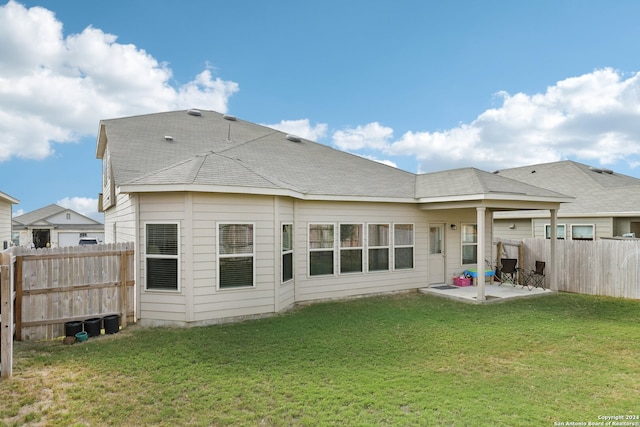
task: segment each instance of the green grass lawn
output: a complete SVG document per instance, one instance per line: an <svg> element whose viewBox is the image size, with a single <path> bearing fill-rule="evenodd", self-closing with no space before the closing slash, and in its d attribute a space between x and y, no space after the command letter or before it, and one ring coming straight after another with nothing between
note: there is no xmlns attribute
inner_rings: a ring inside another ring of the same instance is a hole
<svg viewBox="0 0 640 427"><path fill-rule="evenodd" d="M498 304L472 305L416 293L309 305L280 316L242 323L185 329L130 327L116 335L90 339L86 342L65 347L60 341L43 343L15 343L14 377L0 381L0 425L155 425L178 426L186 425L281 426L297 425L412 426L552 426L556 423L600 421L599 416L640 414L640 301L564 294Z"/></svg>

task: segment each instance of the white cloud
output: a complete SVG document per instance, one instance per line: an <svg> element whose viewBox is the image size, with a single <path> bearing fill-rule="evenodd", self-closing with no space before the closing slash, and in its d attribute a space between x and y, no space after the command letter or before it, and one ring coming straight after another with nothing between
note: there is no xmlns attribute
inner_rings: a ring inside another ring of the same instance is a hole
<svg viewBox="0 0 640 427"><path fill-rule="evenodd" d="M53 153L52 142L74 142L82 136L95 134L100 119L193 107L226 112L229 97L238 91L238 83L213 77L208 67L191 81L177 88L171 87L172 72L170 68L134 45L117 43L117 37L90 26L78 34L63 35L62 24L51 11L40 7L27 8L12 0L5 5L0 7L0 110L0 162L15 156L26 158L43 158Z"/></svg>
<svg viewBox="0 0 640 427"><path fill-rule="evenodd" d="M367 159L370 160L396 168L398 167L396 163L393 161L386 159L379 159L371 155L362 154L358 154L359 156Z"/></svg>
<svg viewBox="0 0 640 427"><path fill-rule="evenodd" d="M98 199L94 199L85 197L66 197L56 202L57 205L67 208L98 221L104 222L103 214L98 212Z"/></svg>
<svg viewBox="0 0 640 427"><path fill-rule="evenodd" d="M314 126L311 125L309 119L301 119L297 120L282 120L281 122L274 124L265 124L265 126L284 132L292 134L309 140L316 141L326 136L327 128L328 128L327 124L319 123Z"/></svg>
<svg viewBox="0 0 640 427"><path fill-rule="evenodd" d="M339 148L346 151L351 151L363 149L369 149L382 150L387 146L393 135L393 129L381 125L377 122L373 122L363 126L361 125L355 128L351 128L334 132L332 137L334 145Z"/></svg>
<svg viewBox="0 0 640 427"><path fill-rule="evenodd" d="M406 132L400 139L381 148L385 154L415 156L421 162L420 169L426 171L473 165L488 170L554 161L570 158L580 161L595 162L605 165L623 160L632 166L640 161L640 72L626 78L620 72L607 68L584 75L563 80L548 88L546 92L533 95L518 93L513 95L503 92L497 94L502 102L502 106L482 112L472 123L437 132Z"/></svg>

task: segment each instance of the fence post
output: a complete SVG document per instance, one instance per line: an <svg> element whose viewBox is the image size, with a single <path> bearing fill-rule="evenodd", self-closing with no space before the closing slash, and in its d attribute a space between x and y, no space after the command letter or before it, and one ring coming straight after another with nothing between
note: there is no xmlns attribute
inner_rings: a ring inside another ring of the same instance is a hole
<svg viewBox="0 0 640 427"><path fill-rule="evenodd" d="M128 309L127 305L128 299L127 274L127 253L126 248L120 251L120 270L121 292L121 324L123 328L127 326L127 321Z"/></svg>
<svg viewBox="0 0 640 427"><path fill-rule="evenodd" d="M14 275L15 297L15 333L17 342L22 340L22 303L23 275L23 257L19 254L16 258L16 265Z"/></svg>
<svg viewBox="0 0 640 427"><path fill-rule="evenodd" d="M1 368L0 377L7 378L12 375L13 349L13 296L10 272L10 255L5 253L0 256L0 310L2 314L0 337L0 362Z"/></svg>

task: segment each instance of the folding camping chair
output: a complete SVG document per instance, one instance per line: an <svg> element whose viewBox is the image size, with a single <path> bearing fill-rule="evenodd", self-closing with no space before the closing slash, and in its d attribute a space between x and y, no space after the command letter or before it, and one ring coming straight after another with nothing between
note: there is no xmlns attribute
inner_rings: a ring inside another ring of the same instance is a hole
<svg viewBox="0 0 640 427"><path fill-rule="evenodd" d="M523 289L526 285L531 291L535 287L539 287L544 289L544 285L545 275L544 271L545 267L545 262L541 261L535 261L535 270L531 270L528 274L522 271L523 277Z"/></svg>
<svg viewBox="0 0 640 427"><path fill-rule="evenodd" d="M500 264L497 276L500 284L507 283L515 285L517 284L517 280L518 268L516 267L517 263L517 259L505 258L500 259Z"/></svg>

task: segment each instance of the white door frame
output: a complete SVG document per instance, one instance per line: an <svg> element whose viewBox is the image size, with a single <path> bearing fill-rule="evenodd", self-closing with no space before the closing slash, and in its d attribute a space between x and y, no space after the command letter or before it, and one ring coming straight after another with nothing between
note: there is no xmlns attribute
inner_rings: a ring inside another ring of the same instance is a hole
<svg viewBox="0 0 640 427"><path fill-rule="evenodd" d="M446 283L446 222L429 222L428 225L429 230L428 247L428 273L427 271L429 285L440 283ZM439 236L436 236L440 239L438 248L432 248L432 228L436 228L440 229Z"/></svg>

